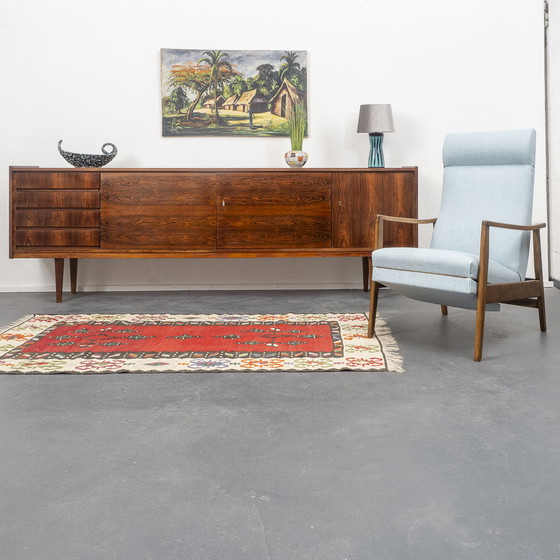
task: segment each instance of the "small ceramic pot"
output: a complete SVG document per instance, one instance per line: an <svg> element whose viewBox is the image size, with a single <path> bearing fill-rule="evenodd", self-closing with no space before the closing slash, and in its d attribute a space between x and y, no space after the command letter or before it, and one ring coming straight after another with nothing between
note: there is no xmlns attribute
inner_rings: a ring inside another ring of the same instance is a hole
<svg viewBox="0 0 560 560"><path fill-rule="evenodd" d="M289 167L296 168L304 166L308 159L308 155L305 151L299 150L292 150L285 153L284 156L286 162Z"/></svg>

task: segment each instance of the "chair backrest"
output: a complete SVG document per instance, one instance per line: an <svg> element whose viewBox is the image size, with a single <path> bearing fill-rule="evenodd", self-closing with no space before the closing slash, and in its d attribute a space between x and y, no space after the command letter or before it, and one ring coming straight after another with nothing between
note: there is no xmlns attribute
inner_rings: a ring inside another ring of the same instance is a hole
<svg viewBox="0 0 560 560"><path fill-rule="evenodd" d="M532 213L536 132L532 130L492 131L447 135L443 148L444 172L441 211L434 229L431 248L454 250L478 254L480 249L481 221L487 220L524 225L531 224ZM490 237L490 258L516 272L524 279L527 266L530 241L530 233L493 228Z"/></svg>

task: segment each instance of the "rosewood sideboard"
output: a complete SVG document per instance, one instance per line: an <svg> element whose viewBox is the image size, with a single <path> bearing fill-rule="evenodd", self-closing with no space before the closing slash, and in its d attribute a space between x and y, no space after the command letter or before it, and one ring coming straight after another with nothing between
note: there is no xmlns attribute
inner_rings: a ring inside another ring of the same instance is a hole
<svg viewBox="0 0 560 560"><path fill-rule="evenodd" d="M417 217L417 168L265 169L170 169L70 168L10 167L10 258L53 258L55 265L56 299L62 301L64 259L70 259L71 292L76 294L78 258L208 258L291 257L362 257L364 290L368 283L368 262L374 242L374 222L376 214ZM387 223L384 237L386 246L414 246L418 243L416 225Z"/></svg>

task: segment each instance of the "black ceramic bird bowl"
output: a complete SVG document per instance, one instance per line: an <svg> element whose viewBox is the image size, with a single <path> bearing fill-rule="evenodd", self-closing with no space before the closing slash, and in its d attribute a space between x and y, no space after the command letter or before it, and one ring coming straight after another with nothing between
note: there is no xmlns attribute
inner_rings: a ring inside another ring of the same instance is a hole
<svg viewBox="0 0 560 560"><path fill-rule="evenodd" d="M111 143L105 143L101 149L104 154L82 154L61 150L62 139L58 143L58 150L62 157L69 163L75 167L101 167L109 163L117 154L117 149L115 145ZM106 147L110 147L112 151L107 151Z"/></svg>

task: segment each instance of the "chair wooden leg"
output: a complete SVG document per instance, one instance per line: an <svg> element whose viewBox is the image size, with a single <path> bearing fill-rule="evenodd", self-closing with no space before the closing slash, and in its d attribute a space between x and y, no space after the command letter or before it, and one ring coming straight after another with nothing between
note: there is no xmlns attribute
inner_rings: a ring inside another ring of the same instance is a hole
<svg viewBox="0 0 560 560"><path fill-rule="evenodd" d="M448 309L447 305L441 305L441 309L442 315L447 316L448 314Z"/></svg>
<svg viewBox="0 0 560 560"><path fill-rule="evenodd" d="M477 305L476 320L475 340L474 353L474 361L480 362L482 358L483 342L484 331L485 313L486 309L485 298L480 298ZM485 302L481 306L481 300Z"/></svg>
<svg viewBox="0 0 560 560"><path fill-rule="evenodd" d="M370 299L369 312L368 329L367 338L373 338L375 331L375 324L377 308L378 297L379 289L379 283L372 281L370 288Z"/></svg>
<svg viewBox="0 0 560 560"><path fill-rule="evenodd" d="M476 322L474 352L474 360L480 362L482 357L484 329L485 315L487 300L488 270L489 250L489 227L487 222L483 221L481 231L481 239L477 299Z"/></svg>
<svg viewBox="0 0 560 560"><path fill-rule="evenodd" d="M537 298L537 306L539 314L540 330L542 332L547 332L545 304L544 297L544 296Z"/></svg>
<svg viewBox="0 0 560 560"><path fill-rule="evenodd" d="M533 230L533 249L534 259L535 277L540 283L539 290L540 294L537 298L537 306L539 314L540 331L545 333L547 329L546 322L546 317L543 280L542 261L542 256L539 230Z"/></svg>

